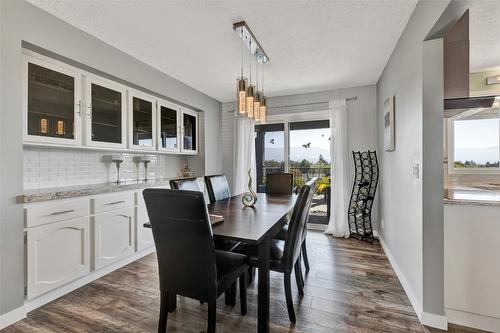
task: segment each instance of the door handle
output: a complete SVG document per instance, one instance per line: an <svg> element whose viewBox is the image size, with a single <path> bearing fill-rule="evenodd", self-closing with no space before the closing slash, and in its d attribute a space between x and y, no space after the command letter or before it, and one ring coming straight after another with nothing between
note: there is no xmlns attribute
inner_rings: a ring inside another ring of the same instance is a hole
<svg viewBox="0 0 500 333"><path fill-rule="evenodd" d="M57 215L64 214L76 211L74 209L70 209L70 210L59 211L51 213L50 215L52 216Z"/></svg>
<svg viewBox="0 0 500 333"><path fill-rule="evenodd" d="M124 200L118 200L120 201L116 201L105 204L107 205L113 205L123 203L126 201Z"/></svg>

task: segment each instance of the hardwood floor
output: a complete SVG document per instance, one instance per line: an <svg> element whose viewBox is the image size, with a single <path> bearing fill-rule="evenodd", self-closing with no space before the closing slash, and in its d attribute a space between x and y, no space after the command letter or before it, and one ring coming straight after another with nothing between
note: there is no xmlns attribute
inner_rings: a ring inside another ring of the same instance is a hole
<svg viewBox="0 0 500 333"><path fill-rule="evenodd" d="M305 295L301 300L294 287L294 300L296 305L297 325L291 325L288 319L285 301L282 275L275 273L271 274L271 332L310 332L314 333L329 332L428 332L420 324L409 301L380 246L349 239L335 239L311 230L308 234L308 253L312 269L306 279ZM55 301L29 313L27 318L1 331L5 333L24 332L156 332L159 308L159 298L156 257L152 254L121 269L103 277ZM219 298L217 313L217 332L256 332L257 316L257 287L255 283L248 290L248 313L245 317L239 315L239 306L232 308L224 305L224 297ZM168 332L202 332L206 331L207 305L179 296L177 310L168 316Z"/></svg>

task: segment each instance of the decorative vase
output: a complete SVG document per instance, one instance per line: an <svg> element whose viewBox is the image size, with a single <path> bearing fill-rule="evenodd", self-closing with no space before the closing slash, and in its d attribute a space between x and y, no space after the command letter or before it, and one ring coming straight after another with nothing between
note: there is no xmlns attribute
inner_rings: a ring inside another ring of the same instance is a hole
<svg viewBox="0 0 500 333"><path fill-rule="evenodd" d="M247 207L253 207L257 201L257 196L255 192L252 187L251 169L249 169L248 172L249 179L248 186L249 192L244 193L243 197L242 198L242 203Z"/></svg>

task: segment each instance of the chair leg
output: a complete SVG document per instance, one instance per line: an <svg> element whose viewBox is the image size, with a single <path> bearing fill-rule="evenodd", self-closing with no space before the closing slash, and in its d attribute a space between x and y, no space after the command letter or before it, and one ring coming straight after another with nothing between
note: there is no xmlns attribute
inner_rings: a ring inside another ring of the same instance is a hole
<svg viewBox="0 0 500 333"><path fill-rule="evenodd" d="M236 305L236 297L237 289L236 282L234 282L231 286L231 291L230 296L231 294L230 303L231 307L235 307Z"/></svg>
<svg viewBox="0 0 500 333"><path fill-rule="evenodd" d="M172 313L173 312L176 310L177 304L177 295L173 293L168 293L168 312Z"/></svg>
<svg viewBox="0 0 500 333"><path fill-rule="evenodd" d="M209 301L208 304L208 324L207 333L215 333L216 329L216 301Z"/></svg>
<svg viewBox="0 0 500 333"><path fill-rule="evenodd" d="M284 276L285 291L286 301L289 318L292 323L296 322L295 312L294 311L292 294L291 287L291 277L290 273L285 273Z"/></svg>
<svg viewBox="0 0 500 333"><path fill-rule="evenodd" d="M231 288L228 288L225 292L225 305L229 306L231 303Z"/></svg>
<svg viewBox="0 0 500 333"><path fill-rule="evenodd" d="M253 267L249 267L248 270L248 286L249 286L253 283L255 276L255 268Z"/></svg>
<svg viewBox="0 0 500 333"><path fill-rule="evenodd" d="M308 259L306 243L306 239L304 239L301 246L302 248L302 252L301 250L304 259L304 263L306 270L306 275L309 273L310 267Z"/></svg>
<svg viewBox="0 0 500 333"><path fill-rule="evenodd" d="M239 277L240 298L240 301L241 315L246 315L247 311L247 273L245 273Z"/></svg>
<svg viewBox="0 0 500 333"><path fill-rule="evenodd" d="M300 296L304 296L303 285L301 270L301 265L300 260L297 260L297 261L294 266L295 277L298 290Z"/></svg>
<svg viewBox="0 0 500 333"><path fill-rule="evenodd" d="M158 328L158 333L165 333L166 331L167 326L168 310L169 297L169 293L162 291L160 297L160 312Z"/></svg>

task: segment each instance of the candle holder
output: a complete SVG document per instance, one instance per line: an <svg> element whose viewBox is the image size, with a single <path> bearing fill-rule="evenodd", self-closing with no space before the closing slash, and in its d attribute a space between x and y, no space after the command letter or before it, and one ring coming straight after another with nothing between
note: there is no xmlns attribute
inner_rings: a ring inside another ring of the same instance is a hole
<svg viewBox="0 0 500 333"><path fill-rule="evenodd" d="M257 200L257 196L255 192L252 187L251 169L249 169L248 172L249 180L248 184L248 188L249 192L244 193L242 199L242 203L243 203L245 207L252 207L256 204Z"/></svg>

